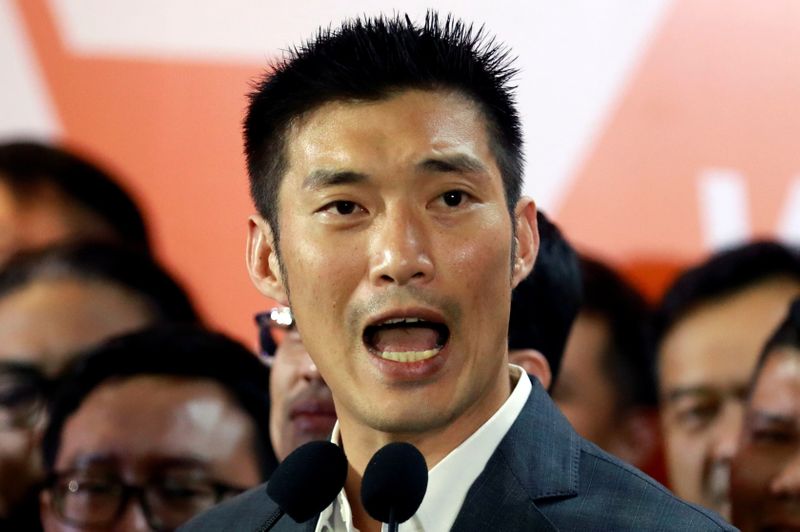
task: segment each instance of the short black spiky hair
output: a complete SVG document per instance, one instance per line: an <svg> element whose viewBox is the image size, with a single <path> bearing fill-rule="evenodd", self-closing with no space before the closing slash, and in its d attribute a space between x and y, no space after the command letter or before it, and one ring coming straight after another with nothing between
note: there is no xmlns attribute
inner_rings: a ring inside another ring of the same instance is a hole
<svg viewBox="0 0 800 532"><path fill-rule="evenodd" d="M294 120L328 102L340 100L373 101L385 98L398 91L412 89L457 91L477 103L486 119L491 147L503 177L507 204L512 212L520 195L523 167L521 128L510 83L516 71L507 49L488 37L483 28L476 29L448 15L442 23L436 13L428 12L423 25L416 25L406 16L363 18L348 21L335 29L321 29L313 40L290 50L285 58L255 86L244 122L245 145L252 196L259 213L268 221L278 239L277 208L278 190L287 165L285 147L288 128Z"/></svg>

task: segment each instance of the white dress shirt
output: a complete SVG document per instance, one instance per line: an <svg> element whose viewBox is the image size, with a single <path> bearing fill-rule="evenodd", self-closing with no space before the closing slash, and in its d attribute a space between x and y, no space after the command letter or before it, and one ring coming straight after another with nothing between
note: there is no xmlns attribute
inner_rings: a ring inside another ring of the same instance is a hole
<svg viewBox="0 0 800 532"><path fill-rule="evenodd" d="M442 532L450 530L460 510L469 489L480 474L493 453L520 413L530 394L532 386L525 372L519 366L509 365L512 382L517 381L509 397L493 416L468 438L429 471L428 487L420 507L413 517L399 526L399 532ZM353 523L351 509L344 488L331 505L326 508L320 515L315 532L358 532ZM333 430L332 441L339 444L339 427L338 421ZM387 528L384 523L383 530Z"/></svg>

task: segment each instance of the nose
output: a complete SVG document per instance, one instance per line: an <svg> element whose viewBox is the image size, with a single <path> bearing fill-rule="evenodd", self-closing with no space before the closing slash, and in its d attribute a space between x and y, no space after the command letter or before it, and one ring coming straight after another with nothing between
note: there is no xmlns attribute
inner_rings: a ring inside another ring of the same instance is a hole
<svg viewBox="0 0 800 532"><path fill-rule="evenodd" d="M773 495L796 497L800 496L800 449L796 449L792 457L784 466L770 483L770 491Z"/></svg>
<svg viewBox="0 0 800 532"><path fill-rule="evenodd" d="M300 357L298 363L298 371L303 379L309 382L321 380L321 377L318 369L308 353L303 353Z"/></svg>
<svg viewBox="0 0 800 532"><path fill-rule="evenodd" d="M114 532L151 532L151 528L148 523L140 502L134 497L128 501L123 513L114 526Z"/></svg>
<svg viewBox="0 0 800 532"><path fill-rule="evenodd" d="M744 411L744 406L742 401L737 398L731 398L725 402L715 431L714 440L711 447L711 456L713 463L721 463L728 464L735 453L738 445L739 437L742 426Z"/></svg>
<svg viewBox="0 0 800 532"><path fill-rule="evenodd" d="M423 283L432 279L434 272L433 263L428 251L427 233L422 220L411 208L399 206L395 208L389 208L383 222L376 225L372 243L372 259L370 267L370 279L374 285L406 285L410 283Z"/></svg>

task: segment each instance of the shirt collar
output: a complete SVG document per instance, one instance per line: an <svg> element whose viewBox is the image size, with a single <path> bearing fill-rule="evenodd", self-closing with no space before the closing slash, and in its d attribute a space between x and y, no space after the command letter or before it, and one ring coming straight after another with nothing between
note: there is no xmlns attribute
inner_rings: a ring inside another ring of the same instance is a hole
<svg viewBox="0 0 800 532"><path fill-rule="evenodd" d="M399 532L448 530L452 527L470 487L480 474L491 456L522 410L531 392L532 384L523 369L511 364L509 368L512 381L516 380L511 394L497 412L476 431L429 471L428 489L418 511L410 520L400 525ZM316 532L333 531L355 532L350 506L343 488L332 504L321 513L317 523ZM339 445L339 425L337 420L330 441Z"/></svg>

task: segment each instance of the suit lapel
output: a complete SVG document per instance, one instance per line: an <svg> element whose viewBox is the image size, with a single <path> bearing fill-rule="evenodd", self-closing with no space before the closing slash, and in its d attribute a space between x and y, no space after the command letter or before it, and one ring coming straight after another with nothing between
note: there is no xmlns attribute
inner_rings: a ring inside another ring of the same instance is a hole
<svg viewBox="0 0 800 532"><path fill-rule="evenodd" d="M457 532L476 530L536 530L549 531L557 529L537 507L535 501L552 497L572 497L578 494L580 451L580 439L536 379L532 379L533 389L522 411L491 457L484 470L471 487L452 529Z"/></svg>
<svg viewBox="0 0 800 532"><path fill-rule="evenodd" d="M495 453L480 476L471 487L451 530L457 532L493 530L499 532L508 531L554 531L558 529L540 512L516 477L506 461L499 453Z"/></svg>

